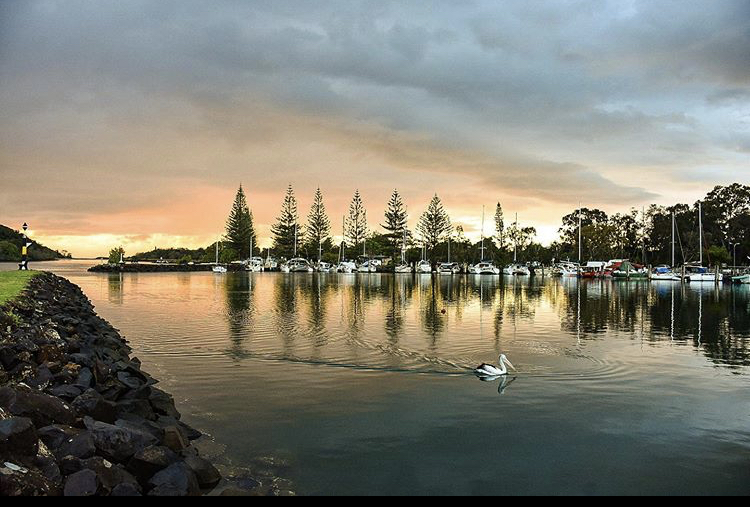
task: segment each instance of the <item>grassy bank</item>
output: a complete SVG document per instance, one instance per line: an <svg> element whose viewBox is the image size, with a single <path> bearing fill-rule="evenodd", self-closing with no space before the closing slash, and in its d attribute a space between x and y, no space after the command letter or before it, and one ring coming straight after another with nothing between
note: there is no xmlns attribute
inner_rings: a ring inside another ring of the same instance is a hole
<svg viewBox="0 0 750 507"><path fill-rule="evenodd" d="M0 274L0 305L1 305L14 298L22 291L30 279L39 274L39 272L29 271L2 271Z"/></svg>

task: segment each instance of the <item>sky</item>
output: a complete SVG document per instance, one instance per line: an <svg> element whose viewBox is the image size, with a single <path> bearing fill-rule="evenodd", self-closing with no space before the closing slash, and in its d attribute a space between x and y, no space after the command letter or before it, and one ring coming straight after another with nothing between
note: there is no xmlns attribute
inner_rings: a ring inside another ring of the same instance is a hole
<svg viewBox="0 0 750 507"><path fill-rule="evenodd" d="M537 228L542 244L554 240L562 218L581 204L614 213L652 203L694 202L716 185L750 181L750 0L643 0L498 1L224 0L95 1L91 0L1 0L0 17L0 223L16 228L28 221L35 239L78 256L103 255L120 243L129 253L171 246L205 247L222 232L237 186L243 184L261 236L261 246L270 246L269 228L278 215L287 185L293 184L303 220L320 186L336 234L355 189L361 190L371 230L380 225L388 198L395 187L404 195L413 227L435 192L441 197L455 225L461 224L472 239L479 236L483 204L487 209L486 233L490 235L495 204L501 201L507 219Z"/></svg>

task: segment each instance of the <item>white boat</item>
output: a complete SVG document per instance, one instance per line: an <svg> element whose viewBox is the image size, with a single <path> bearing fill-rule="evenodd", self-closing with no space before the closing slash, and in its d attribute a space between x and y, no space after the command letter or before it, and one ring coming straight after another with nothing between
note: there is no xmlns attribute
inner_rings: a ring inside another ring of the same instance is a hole
<svg viewBox="0 0 750 507"><path fill-rule="evenodd" d="M342 273L349 274L357 272L357 267L355 263L350 261L342 261L337 265L336 269L338 273Z"/></svg>
<svg viewBox="0 0 750 507"><path fill-rule="evenodd" d="M709 268L703 266L703 232L702 209L702 202L699 201L698 205L699 219L699 262L696 264L686 264L683 269L684 273L684 281L690 283L719 283L721 280L719 272L711 273Z"/></svg>
<svg viewBox="0 0 750 507"><path fill-rule="evenodd" d="M741 275L732 278L733 283L742 284L750 284L750 273Z"/></svg>
<svg viewBox="0 0 750 507"><path fill-rule="evenodd" d="M502 274L507 276L511 276L514 275L514 265L508 265L502 269Z"/></svg>
<svg viewBox="0 0 750 507"><path fill-rule="evenodd" d="M219 265L219 241L221 241L217 239L215 253L215 264L212 269L213 272L219 274L227 273L228 270L225 266Z"/></svg>
<svg viewBox="0 0 750 507"><path fill-rule="evenodd" d="M515 266L514 275L517 276L530 276L531 273L528 267L523 265L517 265Z"/></svg>
<svg viewBox="0 0 750 507"><path fill-rule="evenodd" d="M404 262L403 262L396 266L395 265L394 272L397 274L410 274L413 272L413 268L408 264Z"/></svg>
<svg viewBox="0 0 750 507"><path fill-rule="evenodd" d="M468 274L475 275L480 275L481 271L479 267L479 264L475 265L469 265L467 269Z"/></svg>
<svg viewBox="0 0 750 507"><path fill-rule="evenodd" d="M478 274L483 275L500 275L501 270L495 266L490 262L484 261L477 264L475 268L478 272Z"/></svg>
<svg viewBox="0 0 750 507"><path fill-rule="evenodd" d="M681 281L682 279L681 275L676 273L672 270L670 266L663 265L652 269L649 275L650 280L655 281Z"/></svg>
<svg viewBox="0 0 750 507"><path fill-rule="evenodd" d="M298 272L307 273L311 273L314 271L313 267L307 259L301 258L292 258L287 264L288 272L295 273L300 273Z"/></svg>
<svg viewBox="0 0 750 507"><path fill-rule="evenodd" d="M555 265L552 270L553 276L570 277L577 277L580 271L580 267L577 263L569 262L562 262Z"/></svg>
<svg viewBox="0 0 750 507"><path fill-rule="evenodd" d="M264 262L262 258L258 257L254 257L250 259L245 263L245 270L251 272L260 272L264 271Z"/></svg>
<svg viewBox="0 0 750 507"><path fill-rule="evenodd" d="M420 274L431 274L432 272L432 266L429 261L425 260L423 260L418 263L416 268L416 272Z"/></svg>
<svg viewBox="0 0 750 507"><path fill-rule="evenodd" d="M369 259L358 265L357 271L361 273L376 273L379 262Z"/></svg>
<svg viewBox="0 0 750 507"><path fill-rule="evenodd" d="M316 263L318 264L314 267L316 272L321 272L326 273L331 272L332 265L329 263L321 261L321 262Z"/></svg>
<svg viewBox="0 0 750 507"><path fill-rule="evenodd" d="M458 263L452 262L453 263L449 262L445 263L441 263L438 270L439 274L444 275L454 275L460 273L461 269Z"/></svg>
<svg viewBox="0 0 750 507"><path fill-rule="evenodd" d="M274 258L269 256L265 259L264 264L264 270L268 270L269 271L278 269L279 267L278 261Z"/></svg>
<svg viewBox="0 0 750 507"><path fill-rule="evenodd" d="M684 281L690 283L717 283L721 281L720 275L715 272L711 273L709 269L701 265L686 265L684 268Z"/></svg>

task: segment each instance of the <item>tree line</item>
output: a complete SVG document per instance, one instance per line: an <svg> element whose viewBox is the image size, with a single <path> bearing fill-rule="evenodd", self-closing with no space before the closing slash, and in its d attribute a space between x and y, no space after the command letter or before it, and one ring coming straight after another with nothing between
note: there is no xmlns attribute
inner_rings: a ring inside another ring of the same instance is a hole
<svg viewBox="0 0 750 507"><path fill-rule="evenodd" d="M511 263L515 256L519 262L539 261L547 264L560 260L579 260L579 250L583 261L625 258L645 264L672 264L672 216L674 212L676 265L699 259L698 206L702 205L704 262L731 264L736 254L737 264L745 264L750 251L750 186L734 184L729 186L717 186L700 201L692 204L676 204L668 207L655 205L610 215L599 209L580 208L563 217L558 240L545 247L536 240L537 230L506 218L500 202L487 219L491 232L480 241L469 241L461 225L453 224L439 196L435 194L419 218L415 230L408 229L409 211L399 191L394 189L386 205L382 219L370 222L362 194L356 189L344 219L334 225L327 212L322 191L317 188L305 221L301 220L294 190L291 184L286 190L279 213L271 229L272 248L260 250L254 220L243 186L238 189L228 218L220 255L221 262L245 259L253 255L269 255L279 258L301 257L335 263L342 254L350 260L366 255L400 259L403 250L408 262L416 262L424 257L433 262L451 261L463 264L489 260L501 265ZM214 245L195 251L193 261L213 261L215 253ZM334 240L334 228L344 236L341 243ZM190 254L182 250L168 250L182 253L182 261L190 260Z"/></svg>

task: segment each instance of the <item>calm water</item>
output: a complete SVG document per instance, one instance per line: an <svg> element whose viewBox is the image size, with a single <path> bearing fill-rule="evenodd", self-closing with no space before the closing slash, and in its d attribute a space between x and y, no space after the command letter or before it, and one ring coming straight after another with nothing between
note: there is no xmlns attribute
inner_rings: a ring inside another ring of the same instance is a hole
<svg viewBox="0 0 750 507"><path fill-rule="evenodd" d="M292 463L288 474L299 494L561 494L750 494L750 292L749 288L567 280L503 280L494 278L261 274L215 275L211 273L115 275L87 274L88 262L36 264L67 277L84 289L102 315L123 332L144 364L174 394L186 419L228 445L227 455L241 465L259 454L280 456ZM481 362L495 362L503 351L520 371L506 383L480 382L469 370Z"/></svg>

